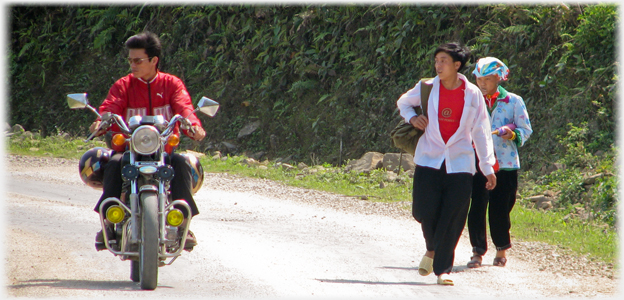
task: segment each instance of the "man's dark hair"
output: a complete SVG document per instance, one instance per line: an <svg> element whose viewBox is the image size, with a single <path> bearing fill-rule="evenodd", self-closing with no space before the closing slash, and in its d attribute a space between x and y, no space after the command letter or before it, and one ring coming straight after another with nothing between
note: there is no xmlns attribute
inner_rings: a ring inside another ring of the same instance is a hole
<svg viewBox="0 0 624 300"><path fill-rule="evenodd" d="M435 50L434 57L440 52L444 52L448 54L452 57L453 61L459 61L461 64L458 72L463 69L470 58L471 57L471 53L469 48L461 45L455 42L450 43L442 44Z"/></svg>
<svg viewBox="0 0 624 300"><path fill-rule="evenodd" d="M161 49L161 45L159 37L155 34L148 31L146 31L130 37L125 43L126 49L144 49L149 58L158 57L160 62Z"/></svg>

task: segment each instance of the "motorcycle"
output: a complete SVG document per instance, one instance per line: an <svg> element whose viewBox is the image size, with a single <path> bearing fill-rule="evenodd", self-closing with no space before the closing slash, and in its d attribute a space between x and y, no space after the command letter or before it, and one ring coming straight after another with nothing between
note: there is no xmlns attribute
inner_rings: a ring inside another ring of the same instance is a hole
<svg viewBox="0 0 624 300"><path fill-rule="evenodd" d="M157 285L159 267L172 264L181 254L184 249L192 215L190 206L183 200L174 200L170 195L170 183L174 176L174 170L168 162L180 140L175 131L176 125L185 130L193 130L187 116L174 115L168 123L163 116L133 116L125 123L120 115L108 113L100 114L89 104L86 93L66 95L69 109L88 109L97 114L101 121L100 125L84 142L90 141L100 132L116 124L121 132L114 135L107 145L110 149L98 147L89 150L84 154L79 166L81 177L88 185L97 189L102 188L101 168L115 152L123 153L122 164L122 176L124 183L120 199L113 197L105 198L99 208L100 220L104 242L101 251L104 247L122 260L131 260L130 278L134 282L139 282L143 290L154 290ZM187 163L192 164L193 192L200 188L203 180L203 171L199 162L193 155L186 155ZM217 113L220 104L204 96L191 114L199 111L211 117ZM114 239L108 236L107 227L113 229ZM100 177L93 176L99 172Z"/></svg>

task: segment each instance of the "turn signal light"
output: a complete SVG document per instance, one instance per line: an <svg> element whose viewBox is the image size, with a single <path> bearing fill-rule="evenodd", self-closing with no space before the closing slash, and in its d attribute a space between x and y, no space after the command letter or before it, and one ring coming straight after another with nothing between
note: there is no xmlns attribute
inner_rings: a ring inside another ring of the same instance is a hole
<svg viewBox="0 0 624 300"><path fill-rule="evenodd" d="M173 209L167 213L167 223L172 226L177 227L181 225L184 220L184 216L182 212L178 209Z"/></svg>
<svg viewBox="0 0 624 300"><path fill-rule="evenodd" d="M106 218L111 222L116 224L122 221L125 217L125 213L123 209L119 206L115 205L108 208L106 212Z"/></svg>
<svg viewBox="0 0 624 300"><path fill-rule="evenodd" d="M116 146L121 146L125 145L126 141L126 139L124 135L122 134L115 134L112 139L112 144Z"/></svg>
<svg viewBox="0 0 624 300"><path fill-rule="evenodd" d="M176 147L179 145L180 141L180 139L178 135L176 134L172 134L168 137L167 142L167 144L172 147Z"/></svg>

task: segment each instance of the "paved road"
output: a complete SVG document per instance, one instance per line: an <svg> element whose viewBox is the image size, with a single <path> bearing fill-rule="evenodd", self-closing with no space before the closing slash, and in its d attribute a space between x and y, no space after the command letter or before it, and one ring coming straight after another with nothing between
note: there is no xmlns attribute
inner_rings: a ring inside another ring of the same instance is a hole
<svg viewBox="0 0 624 300"><path fill-rule="evenodd" d="M91 210L100 192L83 185L78 178L75 165L12 167L6 185L5 207L7 212L5 259L7 295L13 297L128 297L132 298L155 297L213 298L217 297L268 298L318 297L325 298L407 298L422 297L427 298L450 297L490 298L501 297L540 298L544 296L613 296L616 283L613 279L603 288L596 286L602 280L546 274L536 266L512 259L506 268L487 266L492 257L486 256L483 268L472 270L464 267L470 256L470 247L465 236L458 247L454 271L455 287L438 286L434 275L423 277L418 275L416 268L424 249L424 242L418 223L410 219L346 211L299 201L306 193L289 190L290 197L277 196L290 188L272 184L266 187L262 182L249 186L240 185L239 179L228 182L227 177L209 175L196 198L201 213L192 221L192 228L200 243L191 253L187 252L172 264L159 269L159 285L155 291L141 291L138 285L129 280L130 262L120 260L107 251L96 252L92 244L99 225L96 213Z"/></svg>

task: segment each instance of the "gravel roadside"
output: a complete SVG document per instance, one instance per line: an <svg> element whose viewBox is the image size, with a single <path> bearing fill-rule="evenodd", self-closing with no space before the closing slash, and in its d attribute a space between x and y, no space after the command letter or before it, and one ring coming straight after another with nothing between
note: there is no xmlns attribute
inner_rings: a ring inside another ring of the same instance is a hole
<svg viewBox="0 0 624 300"><path fill-rule="evenodd" d="M293 187L269 180L242 177L225 173L206 173L204 185L215 189L227 191L252 191L259 195L303 203L341 211L354 212L366 215L381 215L399 219L411 219L410 203L381 203L358 199L325 192ZM509 252L510 260L519 260L531 265L542 266L539 271L551 273L555 276L574 276L603 278L608 281L607 294L615 294L619 277L613 265L590 259L588 255L579 255L560 247L543 243L514 240L514 246ZM41 157L35 157L16 155L7 155L7 166L11 172L20 172L20 170L42 170L38 174L46 176L45 170L60 167L77 169L77 160ZM74 181L78 184L82 184L76 175L69 181ZM469 239L466 230L462 239ZM602 286L600 293L604 293L606 287Z"/></svg>

